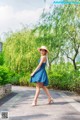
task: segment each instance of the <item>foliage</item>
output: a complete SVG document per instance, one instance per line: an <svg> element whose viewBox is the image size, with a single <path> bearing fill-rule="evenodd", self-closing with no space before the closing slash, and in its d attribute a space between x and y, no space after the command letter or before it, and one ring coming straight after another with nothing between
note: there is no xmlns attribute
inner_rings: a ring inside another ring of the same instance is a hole
<svg viewBox="0 0 80 120"><path fill-rule="evenodd" d="M80 71L74 71L73 68L72 64L68 63L67 64L63 63L62 64L54 65L52 65L52 69L49 74L50 87L52 87L58 89L67 90L76 91L80 93Z"/></svg>
<svg viewBox="0 0 80 120"><path fill-rule="evenodd" d="M60 56L64 57L65 56L72 61L73 65L75 70L77 70L76 60L77 56L78 54L79 56L80 48L80 15L79 13L80 9L80 5L77 5L77 8L76 5L64 5L59 7L59 6L49 9L51 10L47 13L43 13L41 19L41 20L37 28L35 29L37 30L39 34L38 39L37 39L39 43L46 43L46 46L47 44L50 51L49 57L50 59L50 63L52 63L54 59L59 57Z"/></svg>
<svg viewBox="0 0 80 120"><path fill-rule="evenodd" d="M30 73L28 73L26 74L19 79L20 86L21 85L25 85L30 86Z"/></svg>
<svg viewBox="0 0 80 120"><path fill-rule="evenodd" d="M43 12L43 13L40 20L38 25L34 26L34 28L32 29L25 28L21 31L14 33L8 36L4 45L5 60L5 64L8 65L11 70L15 70L17 73L24 72L33 71L31 70L35 67L33 63L35 63L35 65L37 65L36 62L38 54L36 50L38 46L45 45L47 46L50 52L49 53L49 61L50 65L56 58L60 59L59 56L63 57L65 56L73 62L74 69L76 70L77 68L76 62L76 58L79 53L80 47L80 37L79 35L80 31L80 27L79 23L80 17L79 13L80 7L75 5L64 5L60 7L51 8L49 12ZM33 55L34 57L34 58L32 57ZM76 17L75 15L76 13ZM11 62L8 62L9 61Z"/></svg>
<svg viewBox="0 0 80 120"><path fill-rule="evenodd" d="M4 57L3 52L0 52L0 65L3 65L4 63Z"/></svg>
<svg viewBox="0 0 80 120"><path fill-rule="evenodd" d="M60 7L58 6L59 7L50 8L49 12L43 12L38 24L32 28L24 28L20 31L18 31L14 33L13 32L7 35L6 40L4 43L3 49L4 55L4 64L8 67L10 72L8 74L8 82L13 84L16 85L21 85L34 86L34 84L30 84L29 80L30 78L30 74L37 65L38 64L39 54L36 49L42 45L46 45L48 48L50 52L49 53L49 59L50 67L51 67L48 72L50 82L49 87L67 90L71 90L78 91L79 93L80 83L80 73L77 68L77 64L76 59L80 52L80 7L78 4L76 8L76 5L61 5ZM2 70L3 72L5 75L5 77L7 73L4 72L6 70ZM3 75L0 79L1 80L3 79ZM71 60L72 62L74 64L71 64Z"/></svg>
<svg viewBox="0 0 80 120"><path fill-rule="evenodd" d="M8 83L9 73L9 72L8 68L4 66L0 66L0 85L4 85L4 84Z"/></svg>
<svg viewBox="0 0 80 120"><path fill-rule="evenodd" d="M35 46L35 41L34 43L35 36L31 36L31 32L28 30L22 30L22 31L14 33L13 33L8 37L7 38L5 43L4 44L4 56L5 64L10 68L8 69L13 70L18 73L22 73L26 72L25 73L29 71L33 71L31 70L33 69L36 64L37 66L37 62L36 62L39 55L38 54L37 50L37 46Z"/></svg>
<svg viewBox="0 0 80 120"><path fill-rule="evenodd" d="M11 74L8 79L8 82L13 85L20 85L19 80L21 76L19 74L12 72L11 73Z"/></svg>

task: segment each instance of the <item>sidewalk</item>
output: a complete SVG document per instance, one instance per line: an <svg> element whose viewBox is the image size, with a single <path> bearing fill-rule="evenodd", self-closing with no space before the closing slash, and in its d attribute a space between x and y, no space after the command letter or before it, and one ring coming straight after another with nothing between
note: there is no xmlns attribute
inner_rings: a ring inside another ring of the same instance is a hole
<svg viewBox="0 0 80 120"><path fill-rule="evenodd" d="M41 90L41 91L38 102L38 106L34 107L31 106L32 101L35 93L35 88L21 87L13 86L12 92L11 95L10 95L6 97L1 101L0 102L0 112L4 111L8 111L9 115L9 120L80 120L80 99L79 99L80 97L73 94L73 93L61 91L56 91L50 90L50 92L52 96L54 99L54 104L49 105L45 104L47 103L47 96L43 93L45 92ZM0 118L0 120L4 120L2 119Z"/></svg>

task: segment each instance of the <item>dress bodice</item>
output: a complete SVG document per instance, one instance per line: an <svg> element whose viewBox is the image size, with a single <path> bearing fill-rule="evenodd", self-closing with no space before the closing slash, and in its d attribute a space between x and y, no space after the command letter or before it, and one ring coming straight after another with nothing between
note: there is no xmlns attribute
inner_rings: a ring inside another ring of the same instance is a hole
<svg viewBox="0 0 80 120"><path fill-rule="evenodd" d="M45 68L46 64L46 61L44 64L43 62L40 68ZM37 61L40 62L40 59Z"/></svg>

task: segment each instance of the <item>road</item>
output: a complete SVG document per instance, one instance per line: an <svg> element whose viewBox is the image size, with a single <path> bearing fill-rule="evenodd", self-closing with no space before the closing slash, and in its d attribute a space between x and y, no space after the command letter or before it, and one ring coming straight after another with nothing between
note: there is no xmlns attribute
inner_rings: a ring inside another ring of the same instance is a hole
<svg viewBox="0 0 80 120"><path fill-rule="evenodd" d="M76 95L73 93L65 91L51 90L50 91L51 94L54 99L54 104L48 105L47 102L47 97L43 90L41 90L40 95L38 101L38 105L34 107L31 106L32 101L35 93L35 88L26 87L14 86L12 88L12 93L4 98L0 100L0 120L4 120L1 117L3 112L8 112L8 114L9 120L80 120L80 96Z"/></svg>

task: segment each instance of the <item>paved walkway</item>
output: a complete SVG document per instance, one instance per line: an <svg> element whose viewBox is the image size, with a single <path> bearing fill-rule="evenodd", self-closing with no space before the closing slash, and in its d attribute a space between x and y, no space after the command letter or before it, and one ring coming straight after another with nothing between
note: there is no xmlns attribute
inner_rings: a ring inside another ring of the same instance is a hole
<svg viewBox="0 0 80 120"><path fill-rule="evenodd" d="M43 93L45 92L41 90L41 93L39 97L38 106L34 107L31 106L31 105L35 91L35 88L21 87L13 86L12 90L13 92L9 95L1 100L0 101L0 114L2 114L2 110L4 113L4 111L8 111L9 115L9 120L80 120L80 99L79 99L80 97L75 95L72 93L68 92L56 91L50 90L50 92L54 99L54 104L50 105L45 104L47 103L47 98L45 94ZM0 120L4 120L2 119L0 118Z"/></svg>

